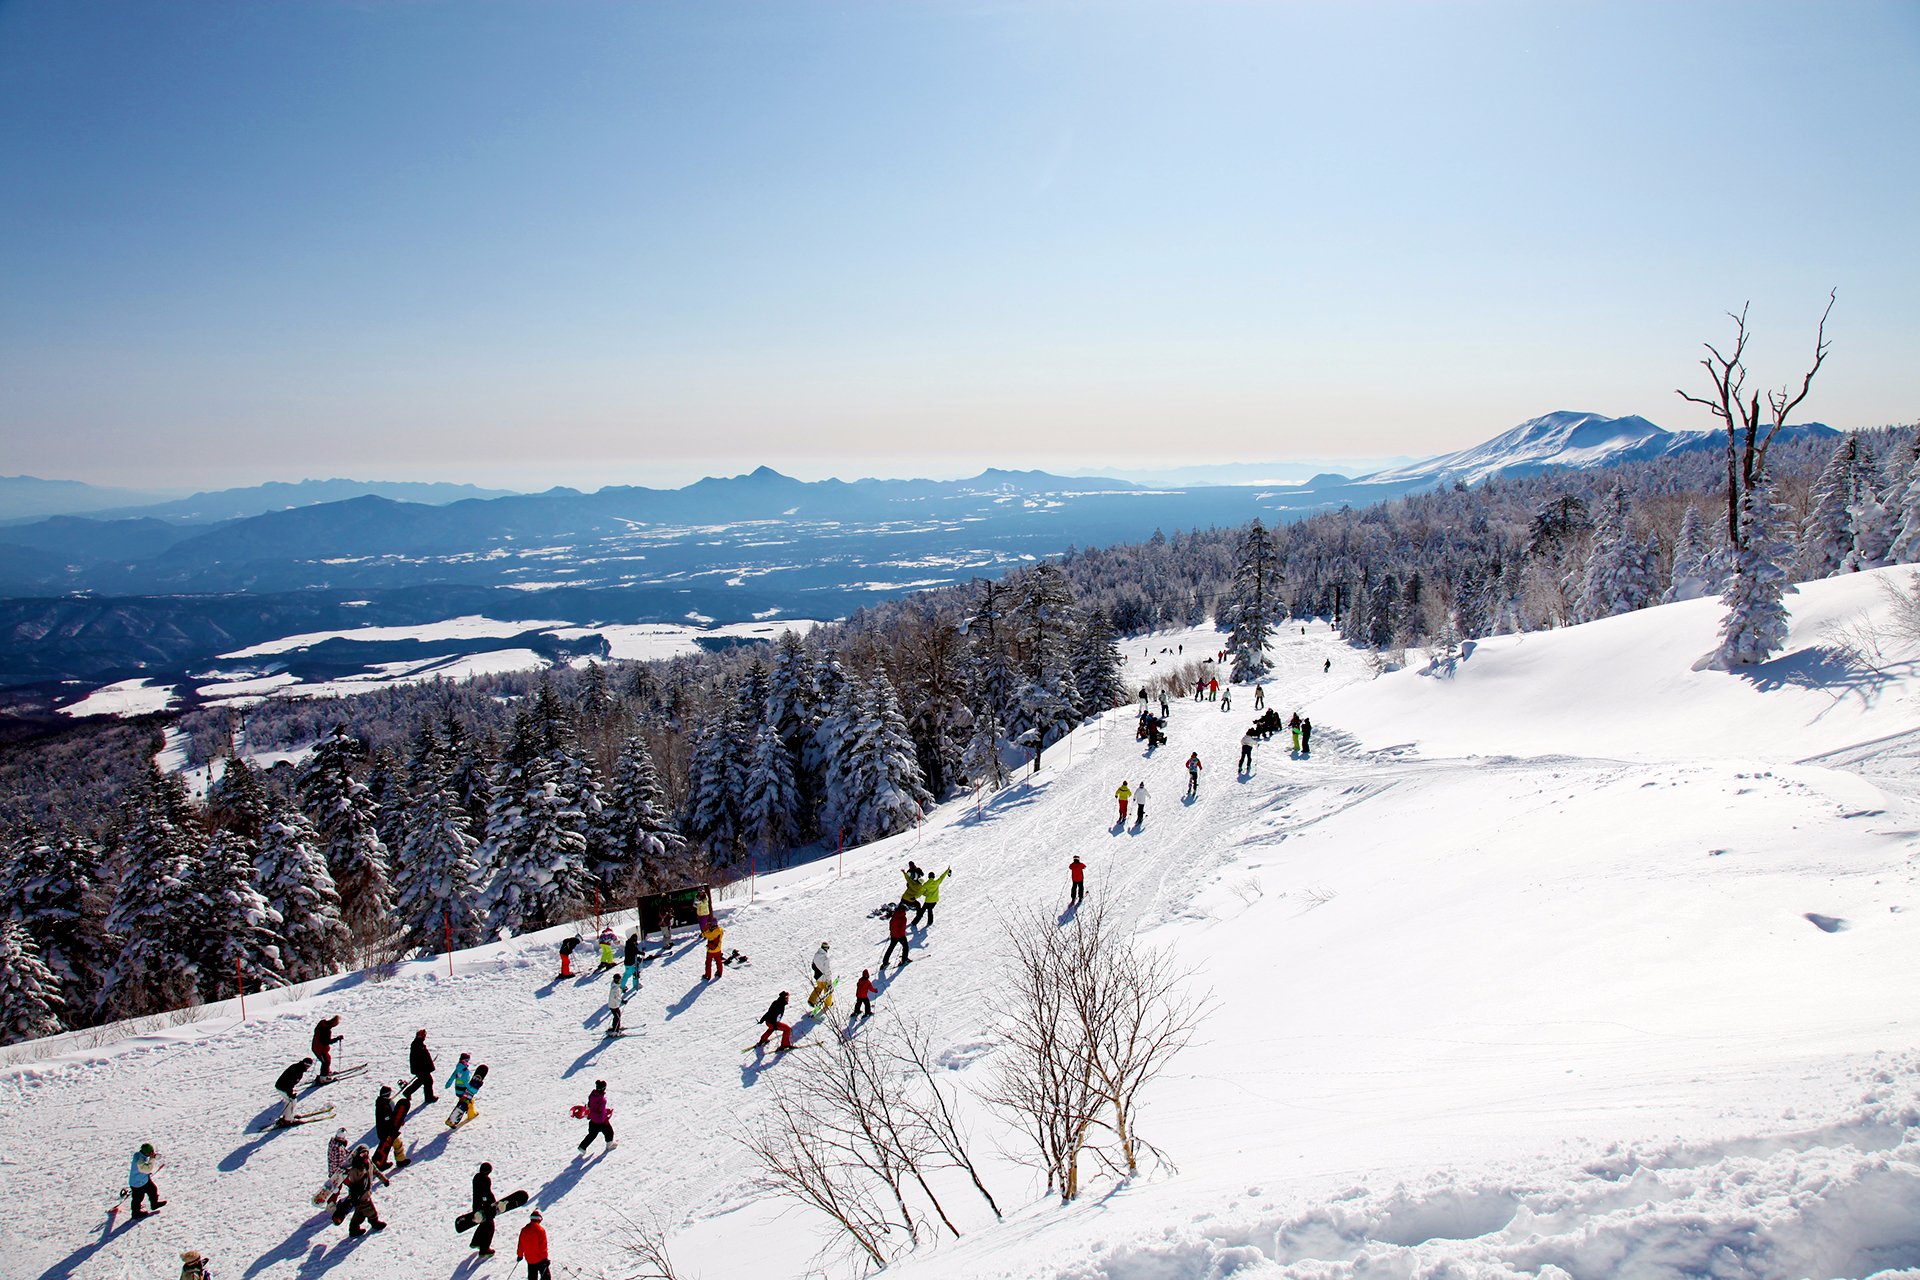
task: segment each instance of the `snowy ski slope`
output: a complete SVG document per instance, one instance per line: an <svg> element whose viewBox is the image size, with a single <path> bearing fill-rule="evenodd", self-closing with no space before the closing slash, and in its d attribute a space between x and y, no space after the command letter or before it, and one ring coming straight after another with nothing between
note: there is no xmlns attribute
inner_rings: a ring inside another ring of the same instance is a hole
<svg viewBox="0 0 1920 1280"><path fill-rule="evenodd" d="M1168 745L1145 759L1125 708L1047 752L1045 770L981 804L948 804L919 831L772 877L723 905L728 937L753 963L702 985L697 943L646 970L622 1041L600 1038L604 981L554 982L553 934L498 944L374 983L341 979L277 1004L252 999L243 1025L226 1005L161 1036L73 1051L0 1072L0 1273L27 1276L173 1276L186 1247L209 1253L221 1277L506 1276L520 1215L502 1221L502 1256L476 1263L450 1227L479 1160L493 1161L497 1189L527 1187L545 1212L560 1275L621 1275L620 1214L664 1217L683 1276L803 1276L826 1239L799 1209L755 1198L735 1135L786 1063L739 1052L778 989L804 997L807 956L828 937L847 980L878 957L886 930L868 911L896 895L905 859L953 871L926 946L878 1000L932 1026L956 1081L975 1088L992 1076L994 1039L983 1012L996 975L1002 904L1064 908L1068 860L1086 858L1090 890L1150 945L1174 947L1214 1003L1200 1034L1145 1103L1145 1135L1171 1159L1126 1188L1103 1182L1063 1210L1007 1159L988 1162L1007 1224L965 1206L964 1234L894 1268L919 1280L989 1277L1158 1280L1295 1275L1852 1276L1920 1264L1920 1041L1914 773L1920 652L1889 639L1865 657L1837 651L1833 626L1879 611L1881 573L1810 584L1795 598L1794 652L1748 678L1692 669L1718 618L1707 604L1671 606L1564 632L1484 641L1448 680L1408 670L1379 678L1320 624L1280 635L1272 705L1316 719L1314 759L1294 760L1276 738L1241 779L1232 762L1252 705L1175 704ZM257 1135L273 1080L325 1012L342 1014L346 1062L373 1061L369 1075L325 1090L357 1136L370 1130L374 1086L403 1076L407 1040L423 1026L445 1072L463 1048L493 1067L476 1123L449 1135L435 1106L412 1123L417 1162L378 1198L391 1230L351 1243L308 1204L332 1125ZM161 1216L105 1229L105 1211L140 1140L166 1153ZM587 1163L572 1159L585 1126L566 1117L598 1077L609 1080L620 1147ZM1114 829L1112 790L1146 776L1155 796L1144 831ZM1163 644L1212 651L1220 640L1204 631L1127 641L1132 679ZM1208 767L1197 803L1181 803L1180 760L1197 748ZM981 1147L1017 1150L992 1114L971 1117Z"/></svg>

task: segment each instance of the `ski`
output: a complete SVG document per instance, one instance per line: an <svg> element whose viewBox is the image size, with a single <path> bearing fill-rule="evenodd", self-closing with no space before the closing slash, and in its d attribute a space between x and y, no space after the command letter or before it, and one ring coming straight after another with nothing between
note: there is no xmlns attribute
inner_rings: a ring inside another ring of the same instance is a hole
<svg viewBox="0 0 1920 1280"><path fill-rule="evenodd" d="M368 1070L369 1064L361 1063L314 1079L309 1088L309 1092L333 1083L356 1076Z"/></svg>
<svg viewBox="0 0 1920 1280"><path fill-rule="evenodd" d="M329 1104L304 1112L300 1112L286 1118L277 1118L268 1124L256 1127L255 1132L266 1132L274 1129L294 1127L330 1117L334 1111L334 1107Z"/></svg>

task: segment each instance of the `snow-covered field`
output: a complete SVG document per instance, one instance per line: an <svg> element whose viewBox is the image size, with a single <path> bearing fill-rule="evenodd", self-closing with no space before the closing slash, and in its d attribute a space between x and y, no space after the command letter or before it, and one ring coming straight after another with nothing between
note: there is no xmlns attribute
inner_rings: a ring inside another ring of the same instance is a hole
<svg viewBox="0 0 1920 1280"><path fill-rule="evenodd" d="M601 981L553 982L552 935L498 944L376 983L342 979L236 1019L227 1007L167 1032L18 1065L0 1075L0 1267L7 1275L171 1277L184 1247L209 1252L221 1277L506 1276L517 1215L502 1221L502 1257L476 1263L450 1227L480 1159L544 1208L560 1275L631 1275L617 1247L623 1214L668 1220L683 1277L804 1276L825 1238L801 1210L755 1196L736 1136L787 1064L738 1052L778 989L804 993L807 956L826 937L849 974L878 959L885 929L868 911L896 894L904 860L955 869L925 947L876 1002L927 1022L962 1088L983 1088L996 1062L985 1006L998 977L1002 906L1063 907L1071 857L1090 863L1089 891L1147 944L1172 948L1213 1003L1199 1035L1144 1102L1144 1133L1172 1162L1059 1208L1024 1169L996 1156L986 1171L1009 1221L968 1210L953 1240L896 1266L919 1280L1192 1280L1276 1276L1840 1277L1920 1265L1920 910L1916 647L1891 636L1841 652L1834 624L1885 610L1879 573L1815 583L1794 598L1793 652L1746 676L1691 669L1713 640L1710 606L1676 605L1578 629L1480 643L1448 679L1411 669L1375 680L1363 659L1317 625L1280 635L1271 705L1316 719L1314 757L1295 760L1276 738L1237 779L1232 758L1252 705L1174 704L1169 745L1145 758L1124 708L1048 751L1045 771L983 802L946 805L917 832L774 876L722 905L729 938L753 963L702 985L696 946L648 968L623 1041L601 1039ZM418 1158L378 1199L392 1229L351 1243L307 1204L331 1125L258 1135L273 1080L324 1012L342 1014L348 1059L377 1069L314 1096L340 1105L355 1138L370 1128L374 1084L401 1077L412 1030L426 1026L444 1071L462 1048L493 1067L477 1123L448 1134L433 1107L411 1125ZM104 1220L133 1147L149 1138L167 1155L161 1216L135 1225ZM609 1080L620 1147L587 1163L572 1159L584 1126L565 1117L598 1077ZM1143 831L1114 828L1112 790L1146 776L1155 796ZM1135 680L1162 646L1219 647L1209 632L1126 642ZM1018 1143L990 1112L973 1113L977 1144L1010 1155ZM1209 766L1196 802L1182 804L1180 762L1193 749Z"/></svg>
<svg viewBox="0 0 1920 1280"><path fill-rule="evenodd" d="M137 678L121 681L95 690L82 699L61 709L63 714L74 717L109 715L128 717L143 715L166 710L177 700L172 685L154 685L150 680Z"/></svg>

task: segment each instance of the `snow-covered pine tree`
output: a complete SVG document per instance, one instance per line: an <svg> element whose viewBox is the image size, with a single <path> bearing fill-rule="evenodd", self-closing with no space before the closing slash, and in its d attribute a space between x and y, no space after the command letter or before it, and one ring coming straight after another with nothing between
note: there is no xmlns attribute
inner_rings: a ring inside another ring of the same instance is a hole
<svg viewBox="0 0 1920 1280"><path fill-rule="evenodd" d="M352 774L352 761L364 752L361 744L347 733L344 725L337 725L316 747L299 780L298 792L302 807L320 835L329 870L340 898L344 916L360 947L375 946L389 936L393 929L389 853L377 832L375 807L368 789Z"/></svg>
<svg viewBox="0 0 1920 1280"><path fill-rule="evenodd" d="M338 890L329 871L321 837L301 811L290 805L274 804L266 816L255 857L256 883L270 907L281 917L281 960L287 981L297 983L341 972L352 966L355 940L345 919Z"/></svg>
<svg viewBox="0 0 1920 1280"><path fill-rule="evenodd" d="M1104 612L1098 609L1085 610L1075 634L1071 664L1073 684L1078 700L1076 712L1081 719L1091 718L1124 703L1127 695L1121 679L1123 659L1112 628Z"/></svg>
<svg viewBox="0 0 1920 1280"><path fill-rule="evenodd" d="M891 682L882 670L876 670L869 680L859 706L859 716L846 747L844 813L849 844L865 843L912 828L930 801Z"/></svg>
<svg viewBox="0 0 1920 1280"><path fill-rule="evenodd" d="M447 780L434 776L430 768L416 776L413 800L406 814L394 878L395 911L409 944L429 953L445 948L449 928L455 949L475 945L485 938L478 898L481 874L479 843L470 830L466 813Z"/></svg>
<svg viewBox="0 0 1920 1280"><path fill-rule="evenodd" d="M1630 503L1624 485L1615 485L1596 502L1592 540L1585 567L1573 605L1576 620L1590 621L1640 609L1654 603L1659 592L1645 543L1632 532Z"/></svg>
<svg viewBox="0 0 1920 1280"><path fill-rule="evenodd" d="M570 810L559 786L557 767L549 757L539 756L518 767L503 759L504 776L498 779L485 842L490 856L486 886L480 901L488 934L498 936L534 931L572 919L592 901L596 885L586 866L587 841L581 831L578 810Z"/></svg>
<svg viewBox="0 0 1920 1280"><path fill-rule="evenodd" d="M1267 651L1274 627L1285 611L1280 597L1280 569L1272 538L1259 519L1254 520L1240 539L1221 624L1229 630L1230 680L1250 684L1262 680L1272 668Z"/></svg>
<svg viewBox="0 0 1920 1280"><path fill-rule="evenodd" d="M1850 554L1855 550L1855 511L1864 493L1872 498L1875 470L1871 454L1857 433L1850 432L1837 443L1810 490L1810 505L1798 542L1796 562L1799 574L1806 578L1823 578L1842 571Z"/></svg>
<svg viewBox="0 0 1920 1280"><path fill-rule="evenodd" d="M198 974L193 961L197 941L189 928L190 875L195 857L194 844L199 838L182 782L150 764L146 783L120 845L119 860L124 872L105 925L110 935L119 940L120 949L103 983L103 1006L110 1017L123 1018L186 1006L196 1001Z"/></svg>
<svg viewBox="0 0 1920 1280"><path fill-rule="evenodd" d="M234 756L227 758L220 778L209 787L207 794L208 819L216 828L232 831L250 840L259 838L270 804L269 798L256 773L244 758Z"/></svg>
<svg viewBox="0 0 1920 1280"><path fill-rule="evenodd" d="M776 639L768 683L766 715L773 724L788 752L790 769L799 795L796 816L802 837L811 833L818 804L818 774L810 770L807 763L816 705L814 657L800 637L790 630Z"/></svg>
<svg viewBox="0 0 1920 1280"><path fill-rule="evenodd" d="M1734 550L1732 578L1723 597L1728 609L1720 629L1721 641L1716 657L1720 666L1730 668L1765 661L1785 646L1790 622L1783 596L1795 590L1783 565L1793 549L1781 534L1786 512L1774 501L1771 477L1759 471L1740 497L1740 526L1744 545Z"/></svg>
<svg viewBox="0 0 1920 1280"><path fill-rule="evenodd" d="M1893 531L1887 554L1888 562L1902 564L1920 561L1920 431L1916 431L1909 449L1900 456L1900 462L1891 468L1884 502Z"/></svg>
<svg viewBox="0 0 1920 1280"><path fill-rule="evenodd" d="M770 721L762 724L755 738L746 773L742 812L743 834L748 845L770 860L780 856L795 843L798 828L796 820L799 798L787 751L774 724Z"/></svg>
<svg viewBox="0 0 1920 1280"><path fill-rule="evenodd" d="M1854 572L1881 567L1891 563L1889 554L1896 529L1892 516L1871 484L1866 484L1850 510L1854 538L1841 566L1843 572Z"/></svg>
<svg viewBox="0 0 1920 1280"><path fill-rule="evenodd" d="M484 830L486 819L492 801L491 774L492 764L485 745L470 735L449 704L440 726L441 749L448 761L447 783L467 815L469 830L476 833Z"/></svg>
<svg viewBox="0 0 1920 1280"><path fill-rule="evenodd" d="M1697 506L1689 504L1683 516L1676 539L1669 584L1661 599L1664 604L1705 597L1715 589L1714 549L1704 520Z"/></svg>
<svg viewBox="0 0 1920 1280"><path fill-rule="evenodd" d="M989 708L983 708L975 712L962 763L965 775L970 781L991 791L1006 786L1010 776L1001 753L1005 730Z"/></svg>
<svg viewBox="0 0 1920 1280"><path fill-rule="evenodd" d="M723 861L737 848L742 838L741 802L744 790L746 764L742 729L729 704L725 710L711 717L696 740L690 765L684 830Z"/></svg>
<svg viewBox="0 0 1920 1280"><path fill-rule="evenodd" d="M617 761L609 793L605 828L608 836L603 850L606 861L590 869L611 901L629 896L636 892L645 867L649 864L678 857L686 849L686 840L674 824L671 809L644 738L637 734L628 738Z"/></svg>
<svg viewBox="0 0 1920 1280"><path fill-rule="evenodd" d="M255 846L245 837L230 831L216 832L189 872L187 900L183 908L189 916L188 926L195 941L195 957L201 1000L212 1000L237 993L236 978L241 973L250 989L277 986L284 984L282 919L255 885Z"/></svg>
<svg viewBox="0 0 1920 1280"><path fill-rule="evenodd" d="M825 754L820 763L820 792L819 829L824 836L837 839L849 834L853 786L851 774L855 743L863 717L863 686L844 675L834 654L819 666L821 673L833 672L834 700L825 706L815 728L812 740L814 751Z"/></svg>
<svg viewBox="0 0 1920 1280"><path fill-rule="evenodd" d="M1011 724L1018 741L1032 748L1037 768L1044 748L1077 724L1078 694L1073 682L1072 659L1074 600L1072 587L1057 565L1042 562L1026 572L1017 586L1019 603L1014 615L1024 656Z"/></svg>
<svg viewBox="0 0 1920 1280"><path fill-rule="evenodd" d="M103 858L100 848L86 837L68 829L50 837L29 828L15 844L0 880L0 908L28 929L45 964L58 983L67 1018L76 1024L86 1022L97 1005L101 984L113 961L113 948L103 925L110 901L99 883Z"/></svg>
<svg viewBox="0 0 1920 1280"><path fill-rule="evenodd" d="M382 748L372 751L364 782L373 808L375 829L384 848L388 849L390 874L392 852L397 849L402 838L405 817L409 802L404 768L392 750Z"/></svg>
<svg viewBox="0 0 1920 1280"><path fill-rule="evenodd" d="M64 1004L56 977L42 961L31 935L17 920L0 924L0 1045L11 1044L58 1033L65 1029L61 1016Z"/></svg>

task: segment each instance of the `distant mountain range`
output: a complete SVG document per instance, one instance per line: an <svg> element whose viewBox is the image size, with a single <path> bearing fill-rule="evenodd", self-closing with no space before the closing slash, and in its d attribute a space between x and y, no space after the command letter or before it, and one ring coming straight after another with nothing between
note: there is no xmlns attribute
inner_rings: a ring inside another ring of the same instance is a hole
<svg viewBox="0 0 1920 1280"><path fill-rule="evenodd" d="M0 525L53 516L86 514L98 519L157 519L182 523L209 523L370 495L435 506L464 499L505 497L514 492L462 484L431 482L372 482L338 478L280 482L180 496L96 486L76 481L42 479L25 476L0 477Z"/></svg>

